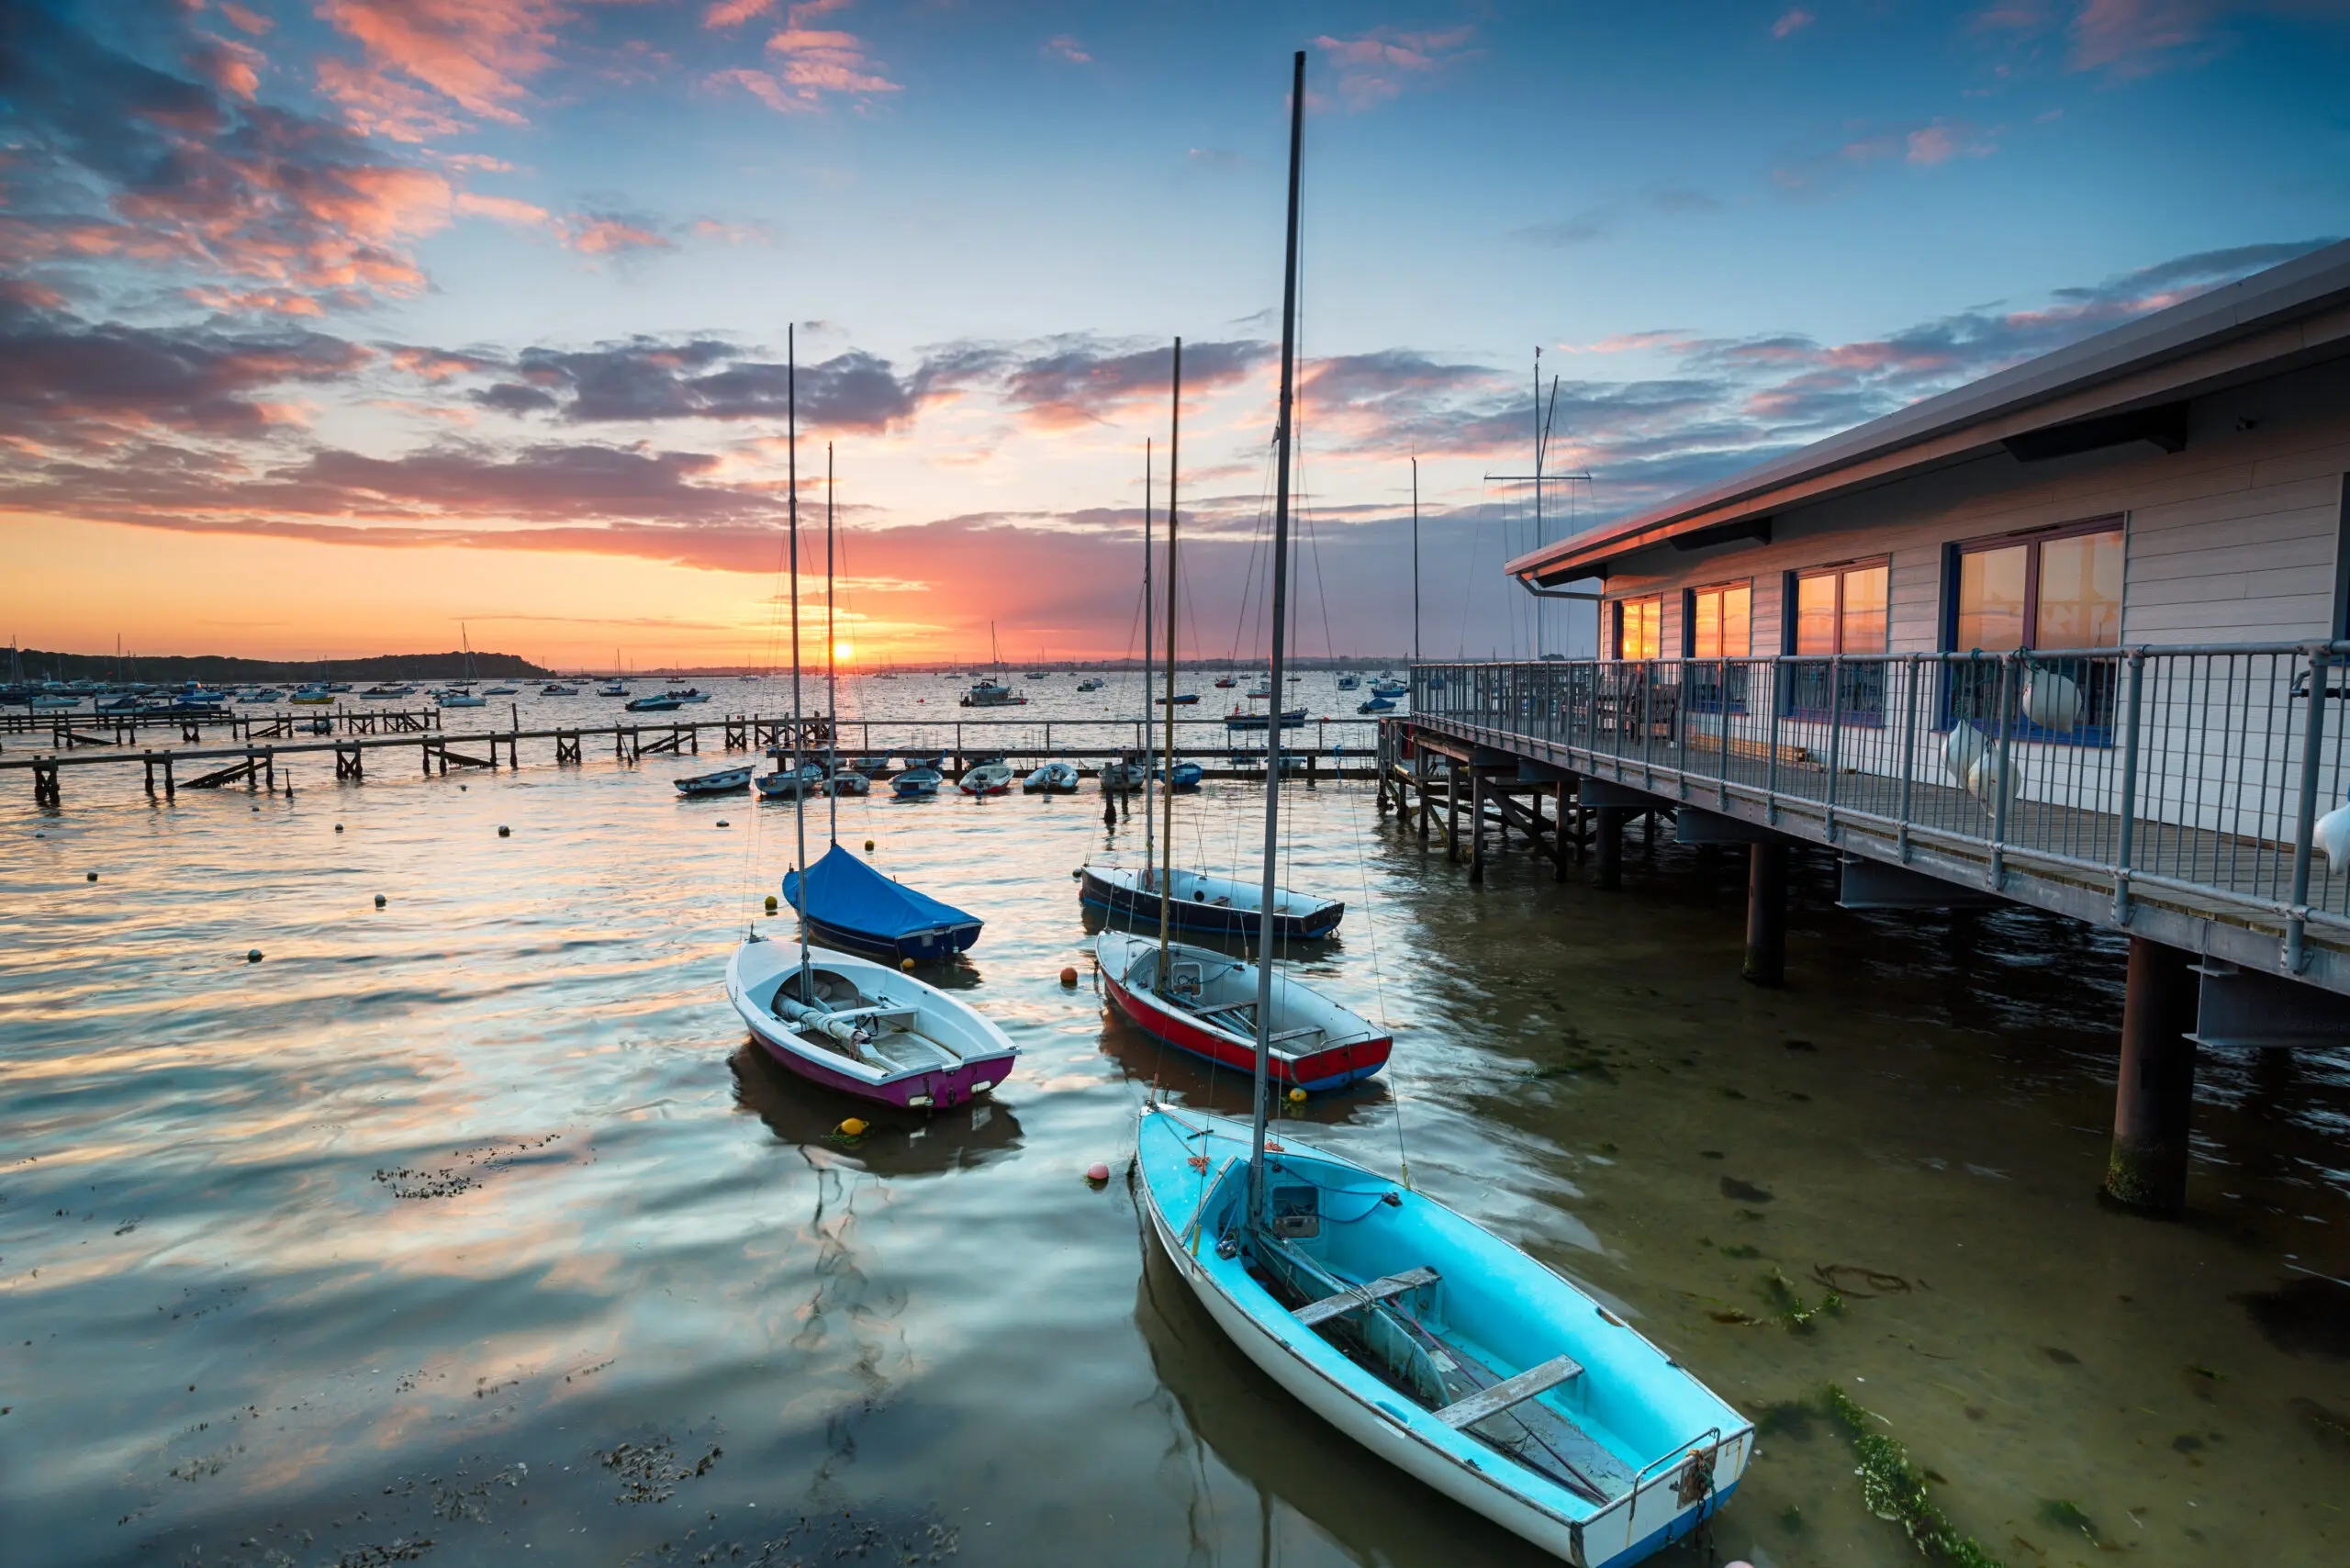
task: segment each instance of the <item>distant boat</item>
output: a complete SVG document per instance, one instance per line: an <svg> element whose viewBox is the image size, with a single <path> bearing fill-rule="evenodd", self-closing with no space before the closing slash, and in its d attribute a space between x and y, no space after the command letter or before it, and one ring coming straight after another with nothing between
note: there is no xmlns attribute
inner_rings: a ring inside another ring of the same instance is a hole
<svg viewBox="0 0 2350 1568"><path fill-rule="evenodd" d="M495 696L513 696L518 694L519 688L509 685L499 685L487 689L487 695Z"/></svg>
<svg viewBox="0 0 2350 1568"><path fill-rule="evenodd" d="M826 792L827 778L822 764L813 761L803 761L795 774L790 768L779 766L775 772L756 777L755 783L758 792L765 800L797 800L806 796L821 795Z"/></svg>
<svg viewBox="0 0 2350 1568"><path fill-rule="evenodd" d="M624 681L616 679L600 685L597 689L597 694L600 696L616 697L626 697L631 690ZM574 694L571 690L566 690L565 694ZM553 694L551 688L548 694Z"/></svg>
<svg viewBox="0 0 2350 1568"><path fill-rule="evenodd" d="M1025 678L1033 681L1043 680L1048 678L1049 672L1041 670L1026 672Z"/></svg>
<svg viewBox="0 0 2350 1568"><path fill-rule="evenodd" d="M1337 682L1337 689L1343 691L1350 691L1359 689L1361 684L1360 676L1350 673L1340 676Z"/></svg>
<svg viewBox="0 0 2350 1568"><path fill-rule="evenodd" d="M1079 791L1080 785L1080 775L1075 765L1065 761L1049 761L1030 773L1023 782L1023 792L1026 794L1073 794Z"/></svg>
<svg viewBox="0 0 2350 1568"><path fill-rule="evenodd" d="M795 946L753 937L739 947L729 963L725 989L739 1015L767 1056L805 1078L866 1099L903 1107L939 1109L966 1102L1000 1085L1013 1069L1019 1049L1002 1031L968 1005L913 977L848 953L810 947L804 965Z"/></svg>
<svg viewBox="0 0 2350 1568"><path fill-rule="evenodd" d="M673 695L662 694L649 694L643 697L633 699L625 705L625 711L635 712L660 711L674 711L682 706L681 700Z"/></svg>
<svg viewBox="0 0 2350 1568"><path fill-rule="evenodd" d="M979 797L1003 794L1009 790L1013 774L1012 768L1005 763L996 761L979 764L967 771L957 786L965 795Z"/></svg>
<svg viewBox="0 0 2350 1568"><path fill-rule="evenodd" d="M450 689L434 694L436 701L442 708L479 708L487 706L486 698L464 690Z"/></svg>
<svg viewBox="0 0 2350 1568"><path fill-rule="evenodd" d="M1026 705L1027 698L990 678L983 678L968 689L959 700L960 705L966 707L991 707Z"/></svg>
<svg viewBox="0 0 2350 1568"><path fill-rule="evenodd" d="M830 946L877 955L890 960L936 961L968 950L979 936L983 924L979 917L918 891L882 874L852 851L835 843L814 866L810 877L807 907L801 910L799 873L788 871L783 881L784 901L804 916L810 938Z"/></svg>
<svg viewBox="0 0 2350 1568"><path fill-rule="evenodd" d="M574 697L579 694L578 687L560 682L551 682L541 688L540 695L551 697Z"/></svg>
<svg viewBox="0 0 2350 1568"><path fill-rule="evenodd" d="M837 797L864 797L869 794L872 781L868 776L846 763L843 763L835 768L830 782L831 793Z"/></svg>
<svg viewBox="0 0 2350 1568"><path fill-rule="evenodd" d="M946 759L944 754L928 754L909 752L902 754L902 759L909 769L925 769L943 773Z"/></svg>
<svg viewBox="0 0 2350 1568"><path fill-rule="evenodd" d="M870 778L887 772L889 768L890 757L886 755L864 756L849 759L845 766Z"/></svg>
<svg viewBox="0 0 2350 1568"><path fill-rule="evenodd" d="M1158 706L1181 706L1196 704L1201 700L1197 693L1181 693L1169 697L1163 696L1156 700Z"/></svg>
<svg viewBox="0 0 2350 1568"><path fill-rule="evenodd" d="M744 790L750 783L754 770L751 766L746 765L697 776L676 779L673 783L681 796L699 797L733 793Z"/></svg>
<svg viewBox="0 0 2350 1568"><path fill-rule="evenodd" d="M1404 695L1408 693L1408 684L1383 677L1372 683L1371 690L1375 695L1390 697Z"/></svg>
<svg viewBox="0 0 2350 1568"><path fill-rule="evenodd" d="M283 700L283 693L275 689L258 689L246 692L239 698L240 703L264 704L276 702Z"/></svg>
<svg viewBox="0 0 2350 1568"><path fill-rule="evenodd" d="M382 700L406 697L413 694L415 689L413 685L379 683L358 694L365 699Z"/></svg>
<svg viewBox="0 0 2350 1568"><path fill-rule="evenodd" d="M1368 700L1358 705L1358 714L1372 714L1395 711L1397 705L1392 698L1383 694L1375 694Z"/></svg>
<svg viewBox="0 0 2350 1568"><path fill-rule="evenodd" d="M893 792L898 799L922 799L934 797L944 781L943 774L935 768L928 767L915 767L903 772L891 781Z"/></svg>
<svg viewBox="0 0 2350 1568"><path fill-rule="evenodd" d="M1246 694L1250 700L1267 700L1271 699L1272 693L1269 681L1252 687Z"/></svg>
<svg viewBox="0 0 2350 1568"><path fill-rule="evenodd" d="M1105 683L1100 677L1089 677L1080 681L1077 690L1080 692L1089 692L1102 689Z"/></svg>
<svg viewBox="0 0 2350 1568"><path fill-rule="evenodd" d="M1181 792L1197 789L1204 775L1202 764L1190 761L1177 761L1158 775L1166 778L1171 788Z"/></svg>
<svg viewBox="0 0 2350 1568"><path fill-rule="evenodd" d="M53 711L79 708L80 699L74 696L56 694L37 693L28 697L27 703L28 709L38 711Z"/></svg>
<svg viewBox="0 0 2350 1568"><path fill-rule="evenodd" d="M1237 688L1239 684L1238 678L1227 675L1215 680L1214 684L1217 689L1228 689Z"/></svg>
<svg viewBox="0 0 2350 1568"><path fill-rule="evenodd" d="M709 701L709 696L696 688L689 687L681 690L670 689L664 694L681 704L703 703Z"/></svg>

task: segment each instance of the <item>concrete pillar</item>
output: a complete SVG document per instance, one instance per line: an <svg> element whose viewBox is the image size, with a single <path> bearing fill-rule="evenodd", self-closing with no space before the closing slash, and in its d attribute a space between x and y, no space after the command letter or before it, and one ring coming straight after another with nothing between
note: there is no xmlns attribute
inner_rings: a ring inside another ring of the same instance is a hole
<svg viewBox="0 0 2350 1568"><path fill-rule="evenodd" d="M1484 876L1485 801L1486 776L1472 768L1471 777L1471 836L1470 879L1473 882L1483 882Z"/></svg>
<svg viewBox="0 0 2350 1568"><path fill-rule="evenodd" d="M1750 881L1746 947L1741 976L1751 983L1775 988L1784 984L1789 848L1784 844L1755 843L1750 846Z"/></svg>
<svg viewBox="0 0 2350 1568"><path fill-rule="evenodd" d="M1596 887L1604 890L1615 890L1620 888L1624 821L1628 812L1623 808L1603 806L1595 810Z"/></svg>
<svg viewBox="0 0 2350 1568"><path fill-rule="evenodd" d="M2130 942L2113 1138L2104 1188L2106 1195L2121 1206L2155 1217L2176 1217L2184 1212L2196 1049L2188 1035L2196 1024L2199 991L2190 955L2134 935Z"/></svg>

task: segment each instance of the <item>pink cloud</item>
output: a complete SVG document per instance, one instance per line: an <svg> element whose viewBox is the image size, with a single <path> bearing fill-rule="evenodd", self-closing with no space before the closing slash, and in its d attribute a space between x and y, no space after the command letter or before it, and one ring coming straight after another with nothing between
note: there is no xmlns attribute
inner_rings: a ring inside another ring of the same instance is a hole
<svg viewBox="0 0 2350 1568"><path fill-rule="evenodd" d="M1771 36L1776 39L1783 39L1811 25L1817 19L1813 14L1798 7L1789 9L1776 19L1771 28Z"/></svg>
<svg viewBox="0 0 2350 1568"><path fill-rule="evenodd" d="M2181 53L2205 42L2210 32L2213 6L2203 0L2085 0L2072 24L2071 66L2077 71L2105 71L2120 78L2147 75L2178 62Z"/></svg>
<svg viewBox="0 0 2350 1568"><path fill-rule="evenodd" d="M1093 58L1075 37L1064 34L1049 39L1043 47L1043 52L1048 57L1057 57L1077 64L1092 64Z"/></svg>
<svg viewBox="0 0 2350 1568"><path fill-rule="evenodd" d="M274 20L229 0L219 7L224 17L241 31L255 37L265 35L274 28Z"/></svg>
<svg viewBox="0 0 2350 1568"><path fill-rule="evenodd" d="M454 198L454 209L459 215L485 217L513 224L530 226L546 223L550 216L545 208L518 199L460 192Z"/></svg>
<svg viewBox="0 0 2350 1568"><path fill-rule="evenodd" d="M1413 81L1427 81L1447 67L1475 57L1480 52L1464 49L1474 30L1465 25L1437 32L1402 32L1381 27L1352 39L1322 35L1313 41L1339 73L1339 97L1351 109L1365 110L1399 96Z"/></svg>
<svg viewBox="0 0 2350 1568"><path fill-rule="evenodd" d="M420 87L468 113L510 125L522 122L514 105L527 95L521 80L551 63L556 27L572 15L556 0L322 0L318 14L362 46L364 63L323 62L320 72L320 89L358 116L408 140L446 133L455 117L419 93Z"/></svg>
<svg viewBox="0 0 2350 1568"><path fill-rule="evenodd" d="M576 215L558 227L558 239L567 247L586 254L598 255L619 254L632 252L675 249L674 241L643 225L621 218Z"/></svg>
<svg viewBox="0 0 2350 1568"><path fill-rule="evenodd" d="M715 29L733 27L763 14L771 8L773 0L719 0L706 10L703 20L705 28Z"/></svg>

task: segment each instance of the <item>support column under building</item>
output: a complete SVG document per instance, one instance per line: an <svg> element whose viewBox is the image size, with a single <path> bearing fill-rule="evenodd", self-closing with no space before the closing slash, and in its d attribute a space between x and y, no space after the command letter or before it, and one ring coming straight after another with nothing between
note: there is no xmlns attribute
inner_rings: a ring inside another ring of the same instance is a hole
<svg viewBox="0 0 2350 1568"><path fill-rule="evenodd" d="M2199 983L2190 954L2132 935L2129 951L2113 1137L2104 1190L2109 1198L2126 1208L2157 1217L2177 1217L2185 1208L2196 1049L2189 1034L2197 1021Z"/></svg>
<svg viewBox="0 0 2350 1568"><path fill-rule="evenodd" d="M1775 988L1784 984L1789 850L1784 843L1755 843L1750 845L1749 903L1742 976L1748 982Z"/></svg>
<svg viewBox="0 0 2350 1568"><path fill-rule="evenodd" d="M1628 813L1624 808L1602 806L1595 811L1596 886L1605 891L1620 889L1624 821Z"/></svg>

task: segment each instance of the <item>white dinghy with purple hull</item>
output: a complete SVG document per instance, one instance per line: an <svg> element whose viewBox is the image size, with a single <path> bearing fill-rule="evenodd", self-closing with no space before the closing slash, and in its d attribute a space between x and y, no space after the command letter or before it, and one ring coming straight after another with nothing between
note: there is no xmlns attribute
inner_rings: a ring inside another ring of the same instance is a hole
<svg viewBox="0 0 2350 1568"><path fill-rule="evenodd" d="M802 949L799 945L755 939L739 946L727 969L726 992L753 1037L770 1058L803 1077L872 1101L902 1107L942 1110L1000 1086L1013 1070L1019 1049L1003 1031L969 1006L903 971L822 946Z"/></svg>

